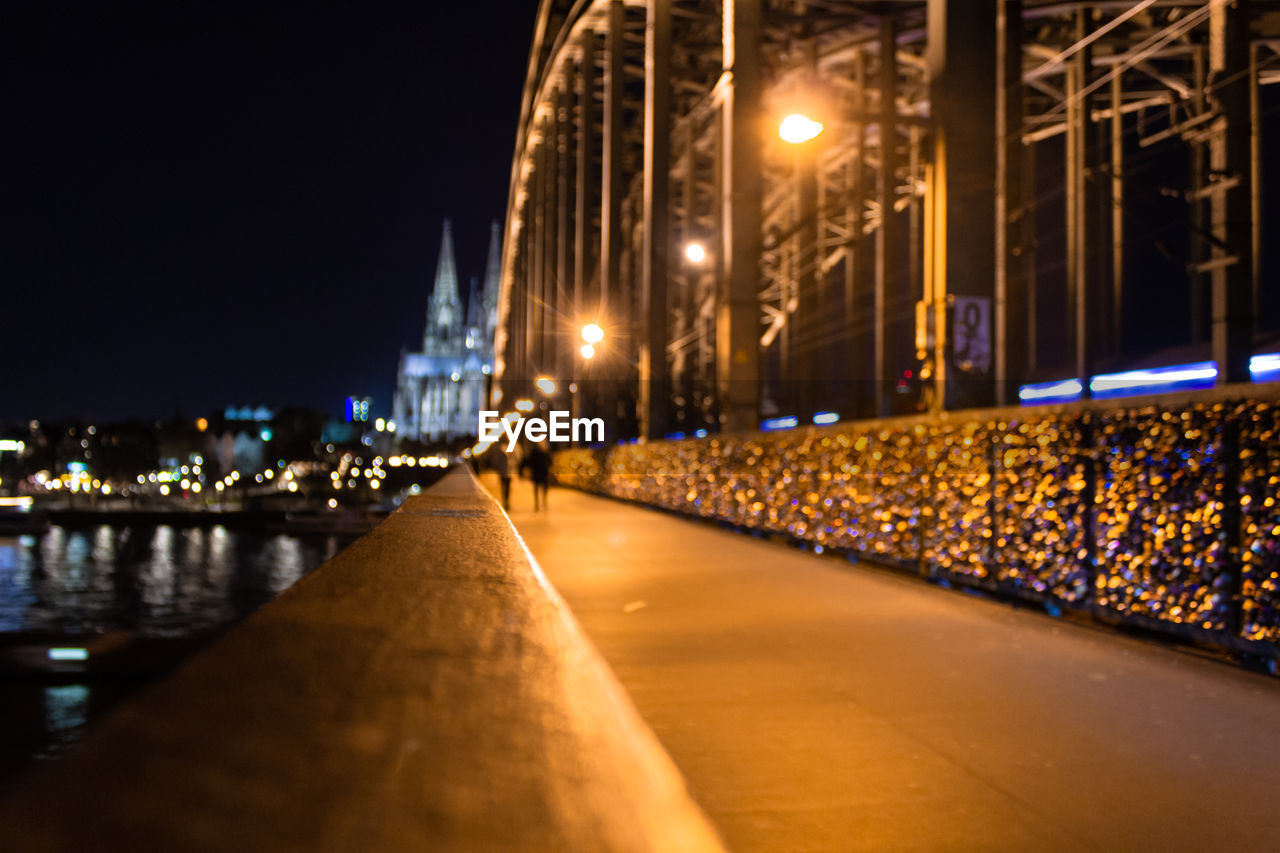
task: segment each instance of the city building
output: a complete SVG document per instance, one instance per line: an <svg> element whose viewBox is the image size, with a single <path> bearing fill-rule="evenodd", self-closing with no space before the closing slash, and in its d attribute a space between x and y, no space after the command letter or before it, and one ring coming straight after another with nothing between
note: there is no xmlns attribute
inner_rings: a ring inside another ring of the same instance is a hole
<svg viewBox="0 0 1280 853"><path fill-rule="evenodd" d="M427 441L444 440L476 433L477 417L493 367L493 343L500 276L501 247L499 225L493 224L483 287L472 278L465 311L460 297L450 221L445 219L439 259L420 352L401 352L392 415L398 437Z"/></svg>

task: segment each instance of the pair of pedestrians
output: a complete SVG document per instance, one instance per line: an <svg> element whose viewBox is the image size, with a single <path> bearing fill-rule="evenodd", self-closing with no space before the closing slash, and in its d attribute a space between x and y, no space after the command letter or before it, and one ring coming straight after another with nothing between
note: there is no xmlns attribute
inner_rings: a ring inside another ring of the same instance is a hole
<svg viewBox="0 0 1280 853"><path fill-rule="evenodd" d="M522 476L527 473L533 485L534 511L547 509L551 460L551 456L541 443L530 447L524 454L519 466L519 472ZM501 489L501 497L504 510L510 511L511 469L511 461L507 452L495 446L492 466L499 478Z"/></svg>

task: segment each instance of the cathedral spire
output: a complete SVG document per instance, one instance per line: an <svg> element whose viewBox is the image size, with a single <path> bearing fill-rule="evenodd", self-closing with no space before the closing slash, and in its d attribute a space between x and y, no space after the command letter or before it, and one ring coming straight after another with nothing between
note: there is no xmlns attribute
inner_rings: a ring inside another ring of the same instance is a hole
<svg viewBox="0 0 1280 853"><path fill-rule="evenodd" d="M462 317L453 247L451 221L446 218L443 225L443 233L437 270L429 308L426 335L428 342L433 341L444 343L457 340L461 334Z"/></svg>
<svg viewBox="0 0 1280 853"><path fill-rule="evenodd" d="M467 306L467 326L469 336L473 330L476 335L483 335L485 331L485 308L482 304L478 277L473 276L470 280L469 294Z"/></svg>
<svg viewBox="0 0 1280 853"><path fill-rule="evenodd" d="M450 220L445 219L437 268L428 309L422 352L401 353L393 406L398 436L428 441L475 435L477 413L487 397L487 385L493 369L493 335L500 268L500 232L495 224L484 285L475 277L466 282L470 285L466 306L462 303Z"/></svg>

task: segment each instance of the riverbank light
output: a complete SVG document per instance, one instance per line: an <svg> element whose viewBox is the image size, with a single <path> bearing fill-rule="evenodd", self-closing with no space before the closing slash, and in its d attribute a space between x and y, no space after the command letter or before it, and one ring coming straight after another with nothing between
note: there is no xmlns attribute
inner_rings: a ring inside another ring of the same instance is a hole
<svg viewBox="0 0 1280 853"><path fill-rule="evenodd" d="M595 349L593 345L589 343L584 343L580 348L580 353L583 358L588 360L594 357L595 353Z"/></svg>
<svg viewBox="0 0 1280 853"><path fill-rule="evenodd" d="M534 405L533 401L526 398L518 400L514 404L516 411L525 413L530 412L534 409Z"/></svg>
<svg viewBox="0 0 1280 853"><path fill-rule="evenodd" d="M823 124L805 115L798 113L792 113L783 118L779 125L778 134L783 141L793 144L801 144L817 137L824 129Z"/></svg>
<svg viewBox="0 0 1280 853"><path fill-rule="evenodd" d="M549 377L545 376L540 376L535 382L535 386L545 395L550 396L555 394L557 389L555 381Z"/></svg>
<svg viewBox="0 0 1280 853"><path fill-rule="evenodd" d="M594 345L600 343L604 337L604 331L601 326L595 323L588 323L581 328L581 337L587 344Z"/></svg>
<svg viewBox="0 0 1280 853"><path fill-rule="evenodd" d="M690 242L685 247L685 257L691 263L696 264L700 264L706 260L707 255L706 250L702 244L697 242Z"/></svg>

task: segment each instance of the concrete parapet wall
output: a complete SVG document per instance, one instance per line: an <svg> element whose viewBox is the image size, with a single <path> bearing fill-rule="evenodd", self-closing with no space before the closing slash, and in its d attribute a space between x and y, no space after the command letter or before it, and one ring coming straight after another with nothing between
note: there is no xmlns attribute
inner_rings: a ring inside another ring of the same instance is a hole
<svg viewBox="0 0 1280 853"><path fill-rule="evenodd" d="M770 533L971 585L1276 658L1280 645L1280 404L1273 386L1238 386L1194 394L1055 407L972 411L920 417L568 451L556 455L555 472L560 483Z"/></svg>
<svg viewBox="0 0 1280 853"><path fill-rule="evenodd" d="M180 668L98 725L75 754L36 777L0 810L4 850L287 850L358 851L417 850L719 850L720 843L664 751L537 567L506 517L467 471L459 469Z"/></svg>

